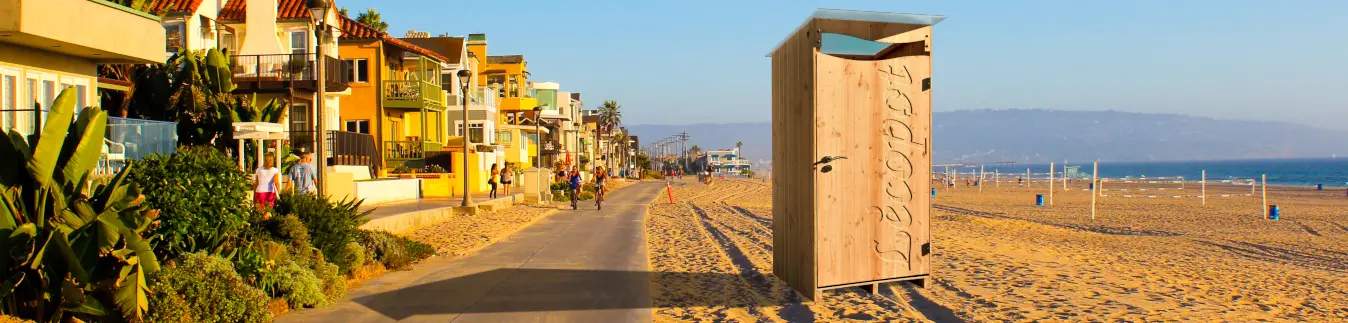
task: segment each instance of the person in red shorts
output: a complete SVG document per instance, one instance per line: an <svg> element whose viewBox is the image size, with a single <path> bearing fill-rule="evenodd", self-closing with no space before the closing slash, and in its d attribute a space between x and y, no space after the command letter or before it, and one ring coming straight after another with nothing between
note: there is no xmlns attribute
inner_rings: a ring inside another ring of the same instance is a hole
<svg viewBox="0 0 1348 323"><path fill-rule="evenodd" d="M277 189L279 182L280 172L272 158L266 158L264 162L264 166L256 169L254 181L255 185L254 200L260 210L265 212L273 207L277 198Z"/></svg>

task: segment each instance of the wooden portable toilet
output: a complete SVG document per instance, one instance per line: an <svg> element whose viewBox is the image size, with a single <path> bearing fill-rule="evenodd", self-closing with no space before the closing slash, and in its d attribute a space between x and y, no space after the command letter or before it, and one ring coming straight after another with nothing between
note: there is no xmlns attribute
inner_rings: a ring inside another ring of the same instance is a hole
<svg viewBox="0 0 1348 323"><path fill-rule="evenodd" d="M931 26L944 18L939 16L819 9L772 52L772 118L774 273L808 298L818 300L822 290L858 286L876 289L884 282L911 281L925 286L930 273L930 227L931 107Z"/></svg>

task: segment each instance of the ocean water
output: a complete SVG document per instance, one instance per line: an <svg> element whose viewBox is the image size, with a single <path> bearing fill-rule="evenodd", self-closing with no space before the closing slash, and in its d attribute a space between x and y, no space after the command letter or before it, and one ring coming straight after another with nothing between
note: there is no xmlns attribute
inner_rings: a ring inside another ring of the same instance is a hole
<svg viewBox="0 0 1348 323"><path fill-rule="evenodd" d="M1252 178L1259 178L1261 174L1267 174L1269 185L1313 186L1320 183L1327 187L1348 187L1348 158L1327 158L1321 159L1226 160L1222 161L1100 162L1100 177L1113 178L1134 177L1176 177L1181 176L1186 180L1198 181L1202 171L1206 169L1208 181L1234 180L1247 181ZM984 165L986 171L990 173L999 169L1003 176L1022 176L1028 167L1036 179L1047 176L1048 164L1022 164ZM1073 177L1090 177L1092 164L1088 161L1067 161L1068 166L1079 166L1079 173L1075 173ZM956 167L963 175L978 171L978 165L966 165ZM1061 176L1062 162L1055 164L1057 173ZM939 173L943 171L944 167L935 167L933 171Z"/></svg>

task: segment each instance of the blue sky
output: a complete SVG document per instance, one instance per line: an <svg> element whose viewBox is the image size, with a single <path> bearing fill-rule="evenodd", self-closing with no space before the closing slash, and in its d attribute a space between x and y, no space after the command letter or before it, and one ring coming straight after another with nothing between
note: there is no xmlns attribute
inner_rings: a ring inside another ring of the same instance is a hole
<svg viewBox="0 0 1348 323"><path fill-rule="evenodd" d="M1231 119L1270 119L1348 131L1348 1L716 1L547 1L337 0L354 13L369 7L379 9L395 35L410 28L435 34L488 33L490 54L525 54L535 80L557 81L567 90L580 91L591 107L606 99L617 99L624 107L625 124L767 121L770 117L770 70L766 53L818 7L947 15L947 20L936 26L934 38L934 108L938 111L978 109L1029 108L1175 113Z"/></svg>

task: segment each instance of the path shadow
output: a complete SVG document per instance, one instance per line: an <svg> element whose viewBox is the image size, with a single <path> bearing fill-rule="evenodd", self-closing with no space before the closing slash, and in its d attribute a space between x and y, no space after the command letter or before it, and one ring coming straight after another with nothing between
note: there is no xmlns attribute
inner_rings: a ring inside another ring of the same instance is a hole
<svg viewBox="0 0 1348 323"><path fill-rule="evenodd" d="M735 279L734 274L670 272L512 268L502 268L354 298L355 302L391 318L400 320L417 315L557 311L652 308L648 285L659 274L661 281L700 282L722 282ZM741 307L784 305L774 300L760 299L739 304L693 300L677 304L665 304L672 306L718 306ZM617 288L613 286L637 286L637 288Z"/></svg>

